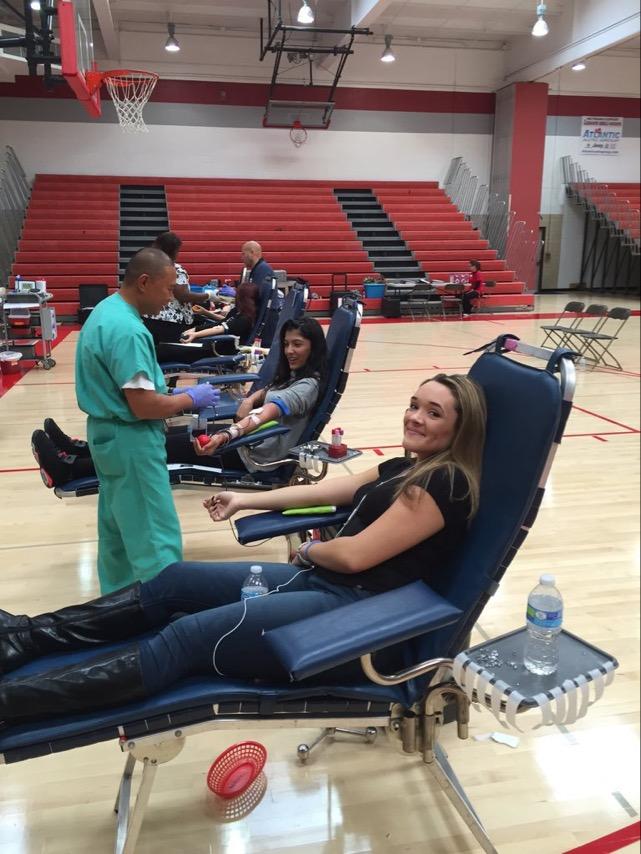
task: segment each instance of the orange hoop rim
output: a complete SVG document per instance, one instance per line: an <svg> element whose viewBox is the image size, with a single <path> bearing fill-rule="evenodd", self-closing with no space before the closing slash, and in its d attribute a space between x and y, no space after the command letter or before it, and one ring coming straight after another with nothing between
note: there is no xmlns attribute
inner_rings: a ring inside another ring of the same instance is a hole
<svg viewBox="0 0 641 854"><path fill-rule="evenodd" d="M85 76L86 81L90 92L95 92L108 78L116 86L123 86L127 84L120 78L130 77L136 77L152 81L157 82L159 78L159 74L154 72L132 69L117 69L102 72L95 70L88 71Z"/></svg>
<svg viewBox="0 0 641 854"><path fill-rule="evenodd" d="M150 80L157 82L159 78L159 74L154 72L131 69L119 69L117 70L111 70L106 72L102 72L101 75L104 80L110 79L115 85L125 85L121 79L121 78L130 77L137 77Z"/></svg>

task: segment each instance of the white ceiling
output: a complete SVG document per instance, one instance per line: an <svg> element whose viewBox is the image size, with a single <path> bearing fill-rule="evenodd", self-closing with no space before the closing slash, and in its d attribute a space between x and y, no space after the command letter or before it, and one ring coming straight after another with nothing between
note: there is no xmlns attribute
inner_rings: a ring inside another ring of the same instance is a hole
<svg viewBox="0 0 641 854"><path fill-rule="evenodd" d="M76 0L92 8L96 58L107 67L117 67L120 59L151 63L163 76L208 79L269 79L272 62L261 64L260 70L247 71L247 58L251 55L254 66L258 57L260 19L267 16L268 0L103 0ZM559 47L545 44L529 45L531 28L536 18L536 0L308 0L316 13L315 26L344 28L353 23L371 28L374 36L357 38L363 46L358 53L372 49L372 43L382 46L384 34L393 35L395 45L456 50L483 49L506 54L515 43L512 55L518 57L522 49L535 47L552 55ZM550 26L550 40L563 29L563 23L582 14L586 5L599 6L599 0L547 0L546 18ZM598 54L639 58L640 43L638 34L630 40L631 30L626 33L627 41L615 43L615 39L598 43ZM191 48L169 56L160 47L165 41L168 21L175 23L177 39L184 38ZM281 0L283 22L294 24L301 0ZM600 12L605 18L599 26L612 20L609 9L628 0L601 0ZM19 24L18 19L0 2L0 23ZM309 36L317 42L339 44L340 36ZM162 57L153 57L144 46L152 43L158 46ZM565 60L556 65L549 59L550 69L567 64ZM424 85L420 73L416 78L416 85ZM307 44L305 37L295 36L299 43ZM413 49L414 64L421 61ZM20 0L12 0L12 5L22 7Z"/></svg>
<svg viewBox="0 0 641 854"><path fill-rule="evenodd" d="M378 3L369 26L377 34L391 33L398 38L437 40L501 41L529 33L535 18L536 0L390 0ZM178 28L226 30L258 34L260 16L266 16L267 0L189 0L163 3L152 0L109 0L115 27L123 30L142 23L165 25L170 16ZM309 0L316 13L316 26L343 26L350 7L350 0ZM294 23L300 4L299 0L282 0L282 11L284 23ZM567 0L548 0L547 16L551 23L563 10Z"/></svg>

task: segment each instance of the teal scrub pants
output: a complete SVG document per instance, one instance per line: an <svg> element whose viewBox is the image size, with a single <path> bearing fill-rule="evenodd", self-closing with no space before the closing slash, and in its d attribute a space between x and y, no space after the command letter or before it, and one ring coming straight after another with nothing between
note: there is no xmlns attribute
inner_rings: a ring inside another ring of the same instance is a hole
<svg viewBox="0 0 641 854"><path fill-rule="evenodd" d="M180 526L171 491L166 463L165 435L161 422L141 421L128 424L89 417L87 427L89 446L100 484L98 507L98 573L101 591L103 595L138 581L150 580L169 564L182 560L182 543Z"/></svg>

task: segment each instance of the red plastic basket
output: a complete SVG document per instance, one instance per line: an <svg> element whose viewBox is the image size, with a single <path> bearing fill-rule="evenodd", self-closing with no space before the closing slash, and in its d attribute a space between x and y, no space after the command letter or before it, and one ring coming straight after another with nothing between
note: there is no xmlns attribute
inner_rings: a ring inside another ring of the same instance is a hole
<svg viewBox="0 0 641 854"><path fill-rule="evenodd" d="M233 745L224 751L214 762L210 768L207 777L207 785L214 794L226 799L238 797L246 791L256 779L262 771L267 758L267 751L262 744L252 741L247 741Z"/></svg>

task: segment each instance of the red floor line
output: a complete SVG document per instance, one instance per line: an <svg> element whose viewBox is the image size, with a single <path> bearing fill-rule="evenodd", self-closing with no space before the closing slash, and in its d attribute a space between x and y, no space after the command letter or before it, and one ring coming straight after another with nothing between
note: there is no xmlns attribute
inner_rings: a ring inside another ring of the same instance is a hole
<svg viewBox="0 0 641 854"><path fill-rule="evenodd" d="M579 406L574 405L573 409L584 413L609 423L623 428L628 431L637 433L640 432L638 429L622 423Z"/></svg>
<svg viewBox="0 0 641 854"><path fill-rule="evenodd" d="M21 472L26 472L39 471L40 469L36 467L26 467L22 468L18 468L0 469L0 474L12 473Z"/></svg>
<svg viewBox="0 0 641 854"><path fill-rule="evenodd" d="M579 433L566 433L563 438L588 437L614 436L619 435L639 435L639 430L623 430L621 431L602 431L598 433L591 432Z"/></svg>
<svg viewBox="0 0 641 854"><path fill-rule="evenodd" d="M565 852L563 854L610 854L641 840L641 822L637 822L629 826L588 843Z"/></svg>

